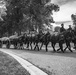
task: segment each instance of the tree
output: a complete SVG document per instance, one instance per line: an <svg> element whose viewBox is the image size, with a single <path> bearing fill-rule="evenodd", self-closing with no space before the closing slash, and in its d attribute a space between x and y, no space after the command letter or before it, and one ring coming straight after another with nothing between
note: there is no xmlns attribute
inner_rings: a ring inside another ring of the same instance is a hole
<svg viewBox="0 0 76 75"><path fill-rule="evenodd" d="M49 25L49 23L55 22L53 21L53 19L51 15L53 14L52 11L59 11L59 8L58 5L55 5L51 3L49 5L48 3L50 0L44 0L44 1L43 0L40 0L38 2L36 0L33 0L32 4L30 5L31 6L31 13L30 14L31 14L31 16L34 16L32 18L36 20L36 23L38 23L36 25L38 24L38 27L40 28L43 27L43 24ZM42 1L42 2L41 2Z"/></svg>
<svg viewBox="0 0 76 75"><path fill-rule="evenodd" d="M72 14L71 17L74 25L76 25L76 15Z"/></svg>
<svg viewBox="0 0 76 75"><path fill-rule="evenodd" d="M14 31L21 32L21 27L20 29L21 25L20 25L23 18L22 8L22 4L20 2L22 1L18 0L9 0L11 1L7 0L7 7L6 5L7 9L7 15L5 20L6 22L6 28L8 33L10 34L14 32ZM8 29L9 29L9 30L8 31Z"/></svg>
<svg viewBox="0 0 76 75"><path fill-rule="evenodd" d="M29 28L27 29L32 30L33 29L33 25L35 25L36 29L38 27L40 30L43 26L43 24L50 25L48 24L54 22L53 19L53 17L51 15L53 14L52 11L59 11L59 6L48 2L50 2L50 0L5 0L6 4L7 11L7 15L4 20L5 25L4 23L4 25L6 29L6 33L7 31L10 35L11 34L15 31L20 32L24 29Z"/></svg>
<svg viewBox="0 0 76 75"><path fill-rule="evenodd" d="M73 23L75 31L76 29L76 14L72 14L71 16Z"/></svg>
<svg viewBox="0 0 76 75"><path fill-rule="evenodd" d="M6 15L6 12L7 10L5 6L5 2L2 0L0 0L0 6L1 4L0 11L0 37L2 37L4 33L5 31L6 33L6 30L4 26L4 22L3 19Z"/></svg>

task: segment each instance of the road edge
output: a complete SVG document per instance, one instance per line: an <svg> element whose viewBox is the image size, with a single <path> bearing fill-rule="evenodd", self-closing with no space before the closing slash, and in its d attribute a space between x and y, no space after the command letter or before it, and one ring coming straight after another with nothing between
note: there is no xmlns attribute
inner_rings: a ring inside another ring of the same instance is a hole
<svg viewBox="0 0 76 75"><path fill-rule="evenodd" d="M24 59L14 54L9 52L2 49L0 49L0 51L1 51L11 56L19 62L30 74L31 75L49 75L47 74L32 64Z"/></svg>

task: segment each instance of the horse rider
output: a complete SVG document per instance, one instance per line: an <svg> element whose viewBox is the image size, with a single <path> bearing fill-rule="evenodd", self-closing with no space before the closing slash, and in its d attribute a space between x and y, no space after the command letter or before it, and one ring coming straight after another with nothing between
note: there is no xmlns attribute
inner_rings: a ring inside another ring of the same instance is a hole
<svg viewBox="0 0 76 75"><path fill-rule="evenodd" d="M59 38L58 43L59 41L59 46L60 48L56 51L62 50L60 51L64 52L63 49L64 37L63 31L64 32L67 30L64 28L64 24L62 22L60 30Z"/></svg>
<svg viewBox="0 0 76 75"><path fill-rule="evenodd" d="M66 31L64 27L64 26L63 22L61 25L60 32L61 33L65 31Z"/></svg>
<svg viewBox="0 0 76 75"><path fill-rule="evenodd" d="M69 27L67 30L69 30L71 33L70 37L72 38L73 36L73 40L75 40L76 39L76 30L74 28L73 30L70 24ZM75 41L74 42L74 47L72 48L76 49L76 46Z"/></svg>
<svg viewBox="0 0 76 75"><path fill-rule="evenodd" d="M72 32L72 28L70 24L69 27L67 30L71 30Z"/></svg>
<svg viewBox="0 0 76 75"><path fill-rule="evenodd" d="M63 39L63 32L67 30L64 28L64 24L63 23L61 24L60 33L61 34L61 37L60 37L61 38L60 40L62 40ZM61 37L62 37L62 38Z"/></svg>

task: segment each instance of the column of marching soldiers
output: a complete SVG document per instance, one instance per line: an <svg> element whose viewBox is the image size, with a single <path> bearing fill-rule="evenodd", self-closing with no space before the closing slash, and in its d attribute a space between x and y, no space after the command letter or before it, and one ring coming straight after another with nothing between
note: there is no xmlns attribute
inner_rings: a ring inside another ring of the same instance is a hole
<svg viewBox="0 0 76 75"><path fill-rule="evenodd" d="M4 44L7 46L5 47L9 49L11 45L13 45L15 49L25 49L24 45L26 45L26 49L30 49L31 47L31 50L38 50L38 51L42 49L43 45L45 46L46 53L48 50L48 44L49 46L49 43L52 48L53 52L63 51L62 52L64 53L67 49L71 52L73 52L72 48L71 47L72 47L71 44L72 43L74 47L73 48L76 49L76 31L73 29L72 28L70 24L69 27L67 30L64 28L64 24L61 24L60 32L59 32L55 34L55 32L51 33L48 31L46 32L48 33L44 33L41 31L38 32L40 33L29 34L25 33L21 35L13 35L9 37L4 37L0 38L0 47L1 49ZM58 42L59 47L58 45L58 49L55 47ZM63 44L65 44L66 45L64 49Z"/></svg>

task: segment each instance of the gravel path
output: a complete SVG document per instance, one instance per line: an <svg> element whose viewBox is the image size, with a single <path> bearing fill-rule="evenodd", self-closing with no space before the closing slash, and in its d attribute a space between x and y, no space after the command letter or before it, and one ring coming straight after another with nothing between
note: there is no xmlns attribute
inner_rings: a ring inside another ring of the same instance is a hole
<svg viewBox="0 0 76 75"><path fill-rule="evenodd" d="M20 50L16 50L10 49L12 50L4 49L2 50L7 50L7 51L15 54L27 60L35 65L36 65L42 68L45 68L51 72L52 72L52 75L76 75L76 51L73 53L68 53L70 52L64 53L57 53L45 52L39 51L41 52L35 51L30 51Z"/></svg>

